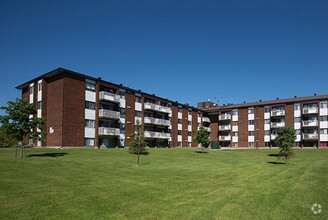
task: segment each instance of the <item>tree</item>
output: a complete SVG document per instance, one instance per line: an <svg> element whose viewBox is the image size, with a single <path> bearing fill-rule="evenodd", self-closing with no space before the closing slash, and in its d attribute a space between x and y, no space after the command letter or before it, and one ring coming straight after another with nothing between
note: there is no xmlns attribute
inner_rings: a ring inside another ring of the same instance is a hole
<svg viewBox="0 0 328 220"><path fill-rule="evenodd" d="M146 149L147 143L143 138L143 134L140 122L141 121L137 120L134 133L131 134L130 137L133 138L133 142L132 140L129 147L129 153L138 155L137 156L137 165L139 168L140 160L140 155L143 154L145 155L148 154L147 147Z"/></svg>
<svg viewBox="0 0 328 220"><path fill-rule="evenodd" d="M291 127L286 127L278 129L277 136L274 141L277 146L279 146L280 150L277 156L279 160L282 157L286 158L285 159L285 164L289 163L288 162L288 159L294 156L295 156L294 152L292 148L296 139L296 135L295 130Z"/></svg>
<svg viewBox="0 0 328 220"><path fill-rule="evenodd" d="M17 99L14 101L9 101L7 106L3 106L0 108L6 112L6 115L0 117L0 123L2 123L2 127L7 134L12 136L16 139L22 141L25 136L28 140L36 137L40 139L45 136L45 132L42 131L41 126L43 125L44 121L42 118L30 117L36 114L36 111L34 105L27 102L27 100ZM20 158L23 154L22 150L24 144L25 146L28 143L23 143L21 147Z"/></svg>
<svg viewBox="0 0 328 220"><path fill-rule="evenodd" d="M202 153L205 153L205 148L207 148L210 142L209 134L207 130L203 127L200 127L196 134L196 137L193 139L199 144L201 144L202 148Z"/></svg>
<svg viewBox="0 0 328 220"><path fill-rule="evenodd" d="M17 141L13 135L7 133L5 129L1 126L0 129L0 148L2 148L15 147L17 143Z"/></svg>

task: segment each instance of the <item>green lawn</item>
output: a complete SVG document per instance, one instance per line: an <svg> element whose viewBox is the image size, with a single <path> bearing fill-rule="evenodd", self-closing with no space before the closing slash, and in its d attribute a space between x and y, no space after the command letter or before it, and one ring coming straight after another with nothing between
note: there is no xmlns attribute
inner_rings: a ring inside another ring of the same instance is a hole
<svg viewBox="0 0 328 220"><path fill-rule="evenodd" d="M328 219L328 150L323 149L309 150L296 150L296 157L292 159L288 165L278 164L276 158L268 155L275 153L279 150L251 150L211 151L207 154L196 153L200 149L151 149L149 155L141 157L141 167L136 167L136 156L128 154L126 149L32 149L28 150L29 157L21 159L15 159L15 149L0 149L0 219L6 219L193 219ZM311 212L311 207L315 203L322 205L322 213L315 215Z"/></svg>

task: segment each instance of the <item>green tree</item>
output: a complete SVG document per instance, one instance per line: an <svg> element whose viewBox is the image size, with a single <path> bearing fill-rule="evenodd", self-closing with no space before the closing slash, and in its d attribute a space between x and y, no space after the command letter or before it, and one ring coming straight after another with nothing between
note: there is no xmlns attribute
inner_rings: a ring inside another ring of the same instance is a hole
<svg viewBox="0 0 328 220"><path fill-rule="evenodd" d="M207 148L210 142L209 132L203 127L200 127L197 132L196 135L197 136L193 139L199 144L201 144L202 149L202 153L205 153L205 148Z"/></svg>
<svg viewBox="0 0 328 220"><path fill-rule="evenodd" d="M129 148L129 153L138 155L137 156L137 165L139 168L140 162L140 155L142 154L147 155L148 153L146 146L147 146L147 142L144 140L141 125L139 120L137 120L135 127L135 131L129 136L134 140L132 141L131 142Z"/></svg>
<svg viewBox="0 0 328 220"><path fill-rule="evenodd" d="M8 135L10 135L17 140L23 141L23 139L25 136L28 140L36 137L38 138L42 138L46 135L41 129L44 122L43 118L31 117L29 116L35 115L36 111L34 105L27 102L27 100L17 99L14 101L9 101L7 106L2 106L1 109L5 111L6 115L0 117L0 123L2 123L2 127ZM23 144L24 146L28 143L23 143L21 148L20 157L22 157Z"/></svg>
<svg viewBox="0 0 328 220"><path fill-rule="evenodd" d="M280 150L277 156L279 160L282 157L286 158L285 159L285 164L289 163L288 162L288 159L295 156L295 154L292 147L294 146L294 143L296 139L296 135L295 130L291 127L286 127L278 129L277 134L277 136L274 141L275 141L276 147L277 145L280 149Z"/></svg>
<svg viewBox="0 0 328 220"><path fill-rule="evenodd" d="M2 148L15 147L17 143L17 141L13 135L7 133L5 129L1 126L0 129L0 148Z"/></svg>

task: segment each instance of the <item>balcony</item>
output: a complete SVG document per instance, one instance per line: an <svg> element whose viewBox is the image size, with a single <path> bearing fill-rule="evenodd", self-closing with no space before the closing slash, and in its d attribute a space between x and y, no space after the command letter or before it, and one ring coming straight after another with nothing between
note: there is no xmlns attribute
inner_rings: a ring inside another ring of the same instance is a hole
<svg viewBox="0 0 328 220"><path fill-rule="evenodd" d="M303 127L319 126L318 125L318 121L305 120L307 121L303 121Z"/></svg>
<svg viewBox="0 0 328 220"><path fill-rule="evenodd" d="M101 127L100 127L98 129L98 134L101 136L119 136L120 134L120 129L118 128Z"/></svg>
<svg viewBox="0 0 328 220"><path fill-rule="evenodd" d="M272 122L271 124L271 128L278 128L285 127L285 122Z"/></svg>
<svg viewBox="0 0 328 220"><path fill-rule="evenodd" d="M108 101L115 102L119 103L120 101L120 96L115 94L103 91L102 91L100 92L99 93L99 100L103 100Z"/></svg>
<svg viewBox="0 0 328 220"><path fill-rule="evenodd" d="M306 108L303 108L303 114L317 114L318 112L318 107L314 107L308 108L304 107Z"/></svg>
<svg viewBox="0 0 328 220"><path fill-rule="evenodd" d="M231 126L229 125L220 125L219 128L219 130L231 130Z"/></svg>
<svg viewBox="0 0 328 220"><path fill-rule="evenodd" d="M144 104L144 109L148 109L161 112L169 114L167 113L170 113L171 109L171 108L155 104L151 103L149 103L148 102Z"/></svg>
<svg viewBox="0 0 328 220"><path fill-rule="evenodd" d="M219 115L219 120L230 120L231 119L231 115Z"/></svg>
<svg viewBox="0 0 328 220"><path fill-rule="evenodd" d="M231 136L219 136L219 141L230 141L231 140Z"/></svg>
<svg viewBox="0 0 328 220"><path fill-rule="evenodd" d="M155 138L164 139L168 139L172 136L171 135L170 133L158 132L149 131L145 131L144 133L144 137L147 138Z"/></svg>
<svg viewBox="0 0 328 220"><path fill-rule="evenodd" d="M207 117L203 117L203 122L205 122L210 123L210 119Z"/></svg>
<svg viewBox="0 0 328 220"><path fill-rule="evenodd" d="M100 109L99 112L99 117L102 118L106 118L119 119L120 117L120 112L109 110L104 109Z"/></svg>
<svg viewBox="0 0 328 220"><path fill-rule="evenodd" d="M144 117L144 123L147 124L152 124L166 126L170 126L171 124L170 120L161 119L157 118L149 117Z"/></svg>
<svg viewBox="0 0 328 220"><path fill-rule="evenodd" d="M271 112L271 117L275 117L284 116L285 114L285 110L274 110L272 111Z"/></svg>
<svg viewBox="0 0 328 220"><path fill-rule="evenodd" d="M303 133L303 139L306 140L314 140L318 139L318 134L316 133Z"/></svg>

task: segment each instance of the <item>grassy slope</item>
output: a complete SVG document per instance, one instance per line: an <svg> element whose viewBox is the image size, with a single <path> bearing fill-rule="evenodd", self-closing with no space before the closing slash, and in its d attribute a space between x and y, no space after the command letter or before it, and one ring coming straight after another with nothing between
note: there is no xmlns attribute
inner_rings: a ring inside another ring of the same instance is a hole
<svg viewBox="0 0 328 220"><path fill-rule="evenodd" d="M28 152L31 157L20 159L15 159L13 149L0 149L0 218L5 219L29 218L38 219L99 219L133 219L137 218L154 219L328 219L328 150L296 150L296 157L291 160L289 165L267 163L277 159L266 155L278 151L273 150L212 151L205 155L194 152L199 149L152 149L150 155L141 157L142 167L135 167L136 157L128 154L126 149L111 149L107 150L81 149L64 150L48 149L33 149ZM318 203L322 205L322 213L314 216L310 209L313 203ZM45 153L68 153L58 157L41 156Z"/></svg>

